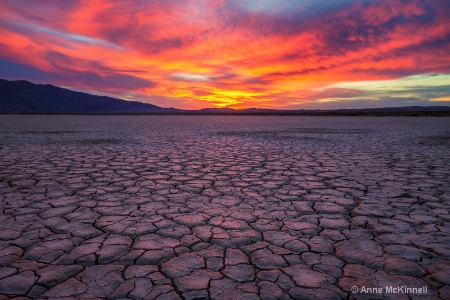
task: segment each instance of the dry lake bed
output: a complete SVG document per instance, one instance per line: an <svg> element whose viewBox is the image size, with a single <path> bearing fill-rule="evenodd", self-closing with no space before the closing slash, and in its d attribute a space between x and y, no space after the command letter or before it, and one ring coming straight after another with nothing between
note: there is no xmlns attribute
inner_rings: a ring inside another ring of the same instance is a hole
<svg viewBox="0 0 450 300"><path fill-rule="evenodd" d="M18 298L61 299L321 299L450 299L450 118L404 117L150 116L27 116L1 115L0 121L0 299Z"/></svg>

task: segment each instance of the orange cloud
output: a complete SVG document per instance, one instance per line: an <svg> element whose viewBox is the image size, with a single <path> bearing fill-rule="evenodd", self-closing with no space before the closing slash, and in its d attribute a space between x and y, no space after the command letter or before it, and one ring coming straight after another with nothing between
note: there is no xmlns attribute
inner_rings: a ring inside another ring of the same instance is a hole
<svg viewBox="0 0 450 300"><path fill-rule="evenodd" d="M417 74L450 73L450 27L448 20L450 9L446 1L394 1L372 2L343 0L339 1L266 1L259 3L249 0L175 0L139 2L85 1L1 1L0 6L0 76L12 79L26 79L114 95L125 98L152 102L157 105L184 108L199 108L212 106L241 108L252 107L283 108L324 107L324 100L337 98L356 99L363 94L357 91L337 90L329 87L341 82L350 82L395 79ZM417 94L420 99L448 99L440 93L439 97L431 95L426 98Z"/></svg>

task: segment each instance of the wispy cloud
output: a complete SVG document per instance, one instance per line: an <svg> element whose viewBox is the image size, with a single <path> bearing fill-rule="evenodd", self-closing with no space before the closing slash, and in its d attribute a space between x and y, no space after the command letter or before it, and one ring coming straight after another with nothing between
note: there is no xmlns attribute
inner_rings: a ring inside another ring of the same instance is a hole
<svg viewBox="0 0 450 300"><path fill-rule="evenodd" d="M77 43L86 44L103 47L119 50L124 50L124 48L116 44L100 39L72 33L64 32L59 31L48 28L41 26L35 25L27 27L30 30L34 30L51 35L55 37L65 39ZM21 26L26 26L25 24Z"/></svg>
<svg viewBox="0 0 450 300"><path fill-rule="evenodd" d="M19 78L44 81L76 88L112 93L118 96L145 100L170 101L171 105L183 108L198 108L210 106L296 108L309 107L321 108L331 104L354 107L396 102L401 106L414 101L427 105L445 104L450 95L446 82L450 73L450 62L448 54L450 47L450 8L445 0L378 1L272 0L253 1L247 0L160 0L127 2L99 0L41 1L19 1L5 0L0 3L0 75L5 78Z"/></svg>
<svg viewBox="0 0 450 300"><path fill-rule="evenodd" d="M200 74L181 73L174 73L176 74L172 74L171 77L172 78L180 80L191 81L209 81L211 77Z"/></svg>

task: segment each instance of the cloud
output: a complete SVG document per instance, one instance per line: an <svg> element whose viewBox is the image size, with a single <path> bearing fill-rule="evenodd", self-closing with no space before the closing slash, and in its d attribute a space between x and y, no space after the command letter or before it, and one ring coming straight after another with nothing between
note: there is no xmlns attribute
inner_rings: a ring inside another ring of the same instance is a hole
<svg viewBox="0 0 450 300"><path fill-rule="evenodd" d="M316 99L341 98L353 98L365 96L368 93L363 91L355 89L332 88L331 88L325 88L324 90L318 91L314 94L314 98Z"/></svg>
<svg viewBox="0 0 450 300"><path fill-rule="evenodd" d="M46 83L51 82L57 79L55 75L26 65L16 63L6 60L0 60L0 78L7 78L17 80L23 79L24 80L29 80L35 82L42 83Z"/></svg>
<svg viewBox="0 0 450 300"><path fill-rule="evenodd" d="M371 97L367 98L361 97L363 98L353 99L346 98L342 99L327 99L321 102L321 109L343 109L366 108L389 107L416 106L431 106L429 101L422 99L419 97L385 97L377 98ZM313 108L313 105L310 104L305 106L305 108Z"/></svg>
<svg viewBox="0 0 450 300"><path fill-rule="evenodd" d="M447 102L447 104L450 104L450 96L446 96L442 97L430 98L430 101L435 102Z"/></svg>
<svg viewBox="0 0 450 300"><path fill-rule="evenodd" d="M55 36L56 37L72 41L72 42L81 43L111 48L119 50L123 50L123 48L113 43L103 40L96 38L92 38L87 36L59 31L44 27L40 26L33 26L32 28L28 28L28 30L34 30L38 31Z"/></svg>
<svg viewBox="0 0 450 300"><path fill-rule="evenodd" d="M182 73L174 73L176 74L171 74L171 76L170 77L176 80L189 81L209 81L210 79L210 77L205 75L200 74Z"/></svg>
<svg viewBox="0 0 450 300"><path fill-rule="evenodd" d="M137 90L137 89L154 87L156 84L150 81L129 75L123 74L100 75L94 72L80 71L74 71L66 69L61 69L65 76L61 76L61 73L56 73L40 70L35 68L5 60L0 60L0 77L4 78L28 80L39 83L46 83L53 82L60 85L70 86L83 88L87 88L94 85L98 90L102 91Z"/></svg>
<svg viewBox="0 0 450 300"><path fill-rule="evenodd" d="M339 84L403 79L418 74L450 74L450 63L447 52L450 45L449 7L447 1L401 0L382 1L324 0L257 0L162 0L126 2L101 0L57 1L19 1L5 0L0 3L0 57L3 69L0 73L4 78L20 78L50 83L137 97L144 94L151 95L153 99L168 99L175 105L178 98L180 107L217 106L296 108L311 106L323 107L327 103L345 103L350 98L353 106L373 100L374 105L390 95L394 101L405 104L408 97L425 101L448 97L447 87L439 87L432 91L430 81L422 78L415 88L404 86L380 90Z"/></svg>

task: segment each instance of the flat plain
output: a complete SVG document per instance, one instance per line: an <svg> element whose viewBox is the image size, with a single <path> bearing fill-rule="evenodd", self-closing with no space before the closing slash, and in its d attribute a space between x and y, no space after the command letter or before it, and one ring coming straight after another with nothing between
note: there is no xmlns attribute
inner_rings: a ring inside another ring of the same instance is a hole
<svg viewBox="0 0 450 300"><path fill-rule="evenodd" d="M450 118L404 117L148 116L49 116L1 115L0 123L0 298L85 299L364 299L450 299ZM405 288L426 288L426 292L405 292ZM396 294L384 290L390 286L403 288ZM365 293L365 288L383 288L382 292Z"/></svg>

